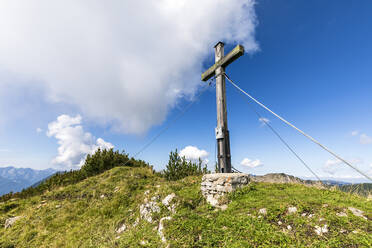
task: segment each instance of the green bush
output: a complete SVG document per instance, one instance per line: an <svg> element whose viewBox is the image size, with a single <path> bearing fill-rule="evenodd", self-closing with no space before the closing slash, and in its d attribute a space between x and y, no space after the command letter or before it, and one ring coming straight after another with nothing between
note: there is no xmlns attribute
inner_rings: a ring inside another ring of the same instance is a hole
<svg viewBox="0 0 372 248"><path fill-rule="evenodd" d="M205 164L204 167L200 157L197 163L195 163L191 161L187 161L185 157L181 157L178 153L177 148L175 152L171 151L169 156L169 160L165 170L162 173L164 177L168 180L178 180L184 178L188 176L199 175L209 173Z"/></svg>

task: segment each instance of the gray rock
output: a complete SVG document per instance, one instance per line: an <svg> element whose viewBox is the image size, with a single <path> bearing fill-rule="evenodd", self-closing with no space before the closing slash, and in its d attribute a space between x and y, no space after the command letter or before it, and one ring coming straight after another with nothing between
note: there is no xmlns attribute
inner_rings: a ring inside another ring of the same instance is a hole
<svg viewBox="0 0 372 248"><path fill-rule="evenodd" d="M288 214L293 214L297 212L297 208L295 207L288 207Z"/></svg>
<svg viewBox="0 0 372 248"><path fill-rule="evenodd" d="M347 217L347 214L344 212L339 212L341 213L336 213L337 216L342 217Z"/></svg>
<svg viewBox="0 0 372 248"><path fill-rule="evenodd" d="M21 216L18 216L10 218L5 221L5 229L12 227L15 222L19 219L21 218Z"/></svg>
<svg viewBox="0 0 372 248"><path fill-rule="evenodd" d="M152 201L141 205L140 206L140 215L142 219L144 219L150 223L152 223L152 214L156 212L158 213L160 212L160 208L156 202Z"/></svg>
<svg viewBox="0 0 372 248"><path fill-rule="evenodd" d="M321 236L325 233L328 233L328 226L326 225L322 226L324 227L316 226L315 225L315 230L314 230L317 235Z"/></svg>
<svg viewBox="0 0 372 248"><path fill-rule="evenodd" d="M363 214L364 214L364 211L357 209L353 207L348 207L349 210L356 216L361 217L366 220L367 220L367 216L366 218Z"/></svg>
<svg viewBox="0 0 372 248"><path fill-rule="evenodd" d="M175 197L176 196L175 193L171 193L173 194L170 194L163 199L162 202L164 206L169 207L170 205L170 203Z"/></svg>
<svg viewBox="0 0 372 248"><path fill-rule="evenodd" d="M258 213L263 215L267 215L267 209L266 208L262 208L260 209L259 209Z"/></svg>
<svg viewBox="0 0 372 248"><path fill-rule="evenodd" d="M125 226L127 225L123 224L116 230L116 233L120 234L121 233L125 231L127 227Z"/></svg>

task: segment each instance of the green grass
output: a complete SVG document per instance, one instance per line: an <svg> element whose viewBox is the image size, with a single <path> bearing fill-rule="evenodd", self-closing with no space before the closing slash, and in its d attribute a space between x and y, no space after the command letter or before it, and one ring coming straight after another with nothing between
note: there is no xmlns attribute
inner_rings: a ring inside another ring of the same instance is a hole
<svg viewBox="0 0 372 248"><path fill-rule="evenodd" d="M341 192L337 190L332 191L292 184L276 184L254 183L227 196L225 200L229 205L226 211L217 210L205 202L200 191L201 177L196 176L170 182L158 176L150 168L139 168L117 167L97 176L89 178L77 184L64 187L31 198L11 200L0 204L0 247L158 247L165 247L158 236L157 227L161 217L172 215L171 220L165 222L165 235L171 247L372 247L372 202L362 197ZM133 226L139 216L139 206L148 198L157 195L162 199L173 191L176 195L175 201L177 206L175 214L170 213L168 209L159 203L162 211L153 215L154 223L149 223L141 219L137 226ZM369 220L357 217L347 210L348 217L339 217L335 215L348 207L354 207L364 211ZM329 225L329 232L320 237L314 233L314 226ZM6 219L14 216L23 216L9 229L3 227ZM126 224L127 230L119 235L114 231L122 224ZM295 206L298 210L297 214L287 215L288 206ZM258 212L259 208L267 208L268 215L259 217ZM301 215L302 213L313 214L312 219ZM293 229L286 229L289 224ZM148 197L144 194L149 190ZM283 223L278 226L278 220ZM339 233L342 228L345 233Z"/></svg>

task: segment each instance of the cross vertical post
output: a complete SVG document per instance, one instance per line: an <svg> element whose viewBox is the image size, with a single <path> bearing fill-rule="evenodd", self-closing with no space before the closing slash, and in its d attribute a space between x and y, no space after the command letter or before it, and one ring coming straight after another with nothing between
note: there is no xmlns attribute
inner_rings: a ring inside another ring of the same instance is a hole
<svg viewBox="0 0 372 248"><path fill-rule="evenodd" d="M226 89L224 72L226 72L222 66L217 67L215 72L216 76L216 92L217 114L217 126L216 130L218 153L218 163L219 171L223 173L225 172L227 173L231 172L231 159L229 137L229 133L227 123L226 97ZM215 45L215 62L218 63L224 56L224 43L220 42Z"/></svg>
<svg viewBox="0 0 372 248"><path fill-rule="evenodd" d="M243 46L239 45L235 47L232 51L225 56L224 53L224 43L218 42L215 46L215 64L202 74L202 80L206 81L210 78L215 75L216 79L216 93L217 115L217 126L215 130L216 137L217 141L218 157L218 167L220 173L231 173L231 163L230 142L227 121L226 98L225 71L225 67L231 63L239 57L244 54L244 50Z"/></svg>

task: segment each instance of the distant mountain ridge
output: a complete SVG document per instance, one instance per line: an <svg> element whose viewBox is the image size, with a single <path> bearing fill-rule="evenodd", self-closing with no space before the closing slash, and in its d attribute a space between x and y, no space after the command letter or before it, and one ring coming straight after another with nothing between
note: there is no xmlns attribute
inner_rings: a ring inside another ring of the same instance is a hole
<svg viewBox="0 0 372 248"><path fill-rule="evenodd" d="M10 192L17 192L34 184L53 174L58 171L50 168L43 170L36 170L29 168L17 168L10 166L6 167L0 167L0 195L6 194Z"/></svg>

